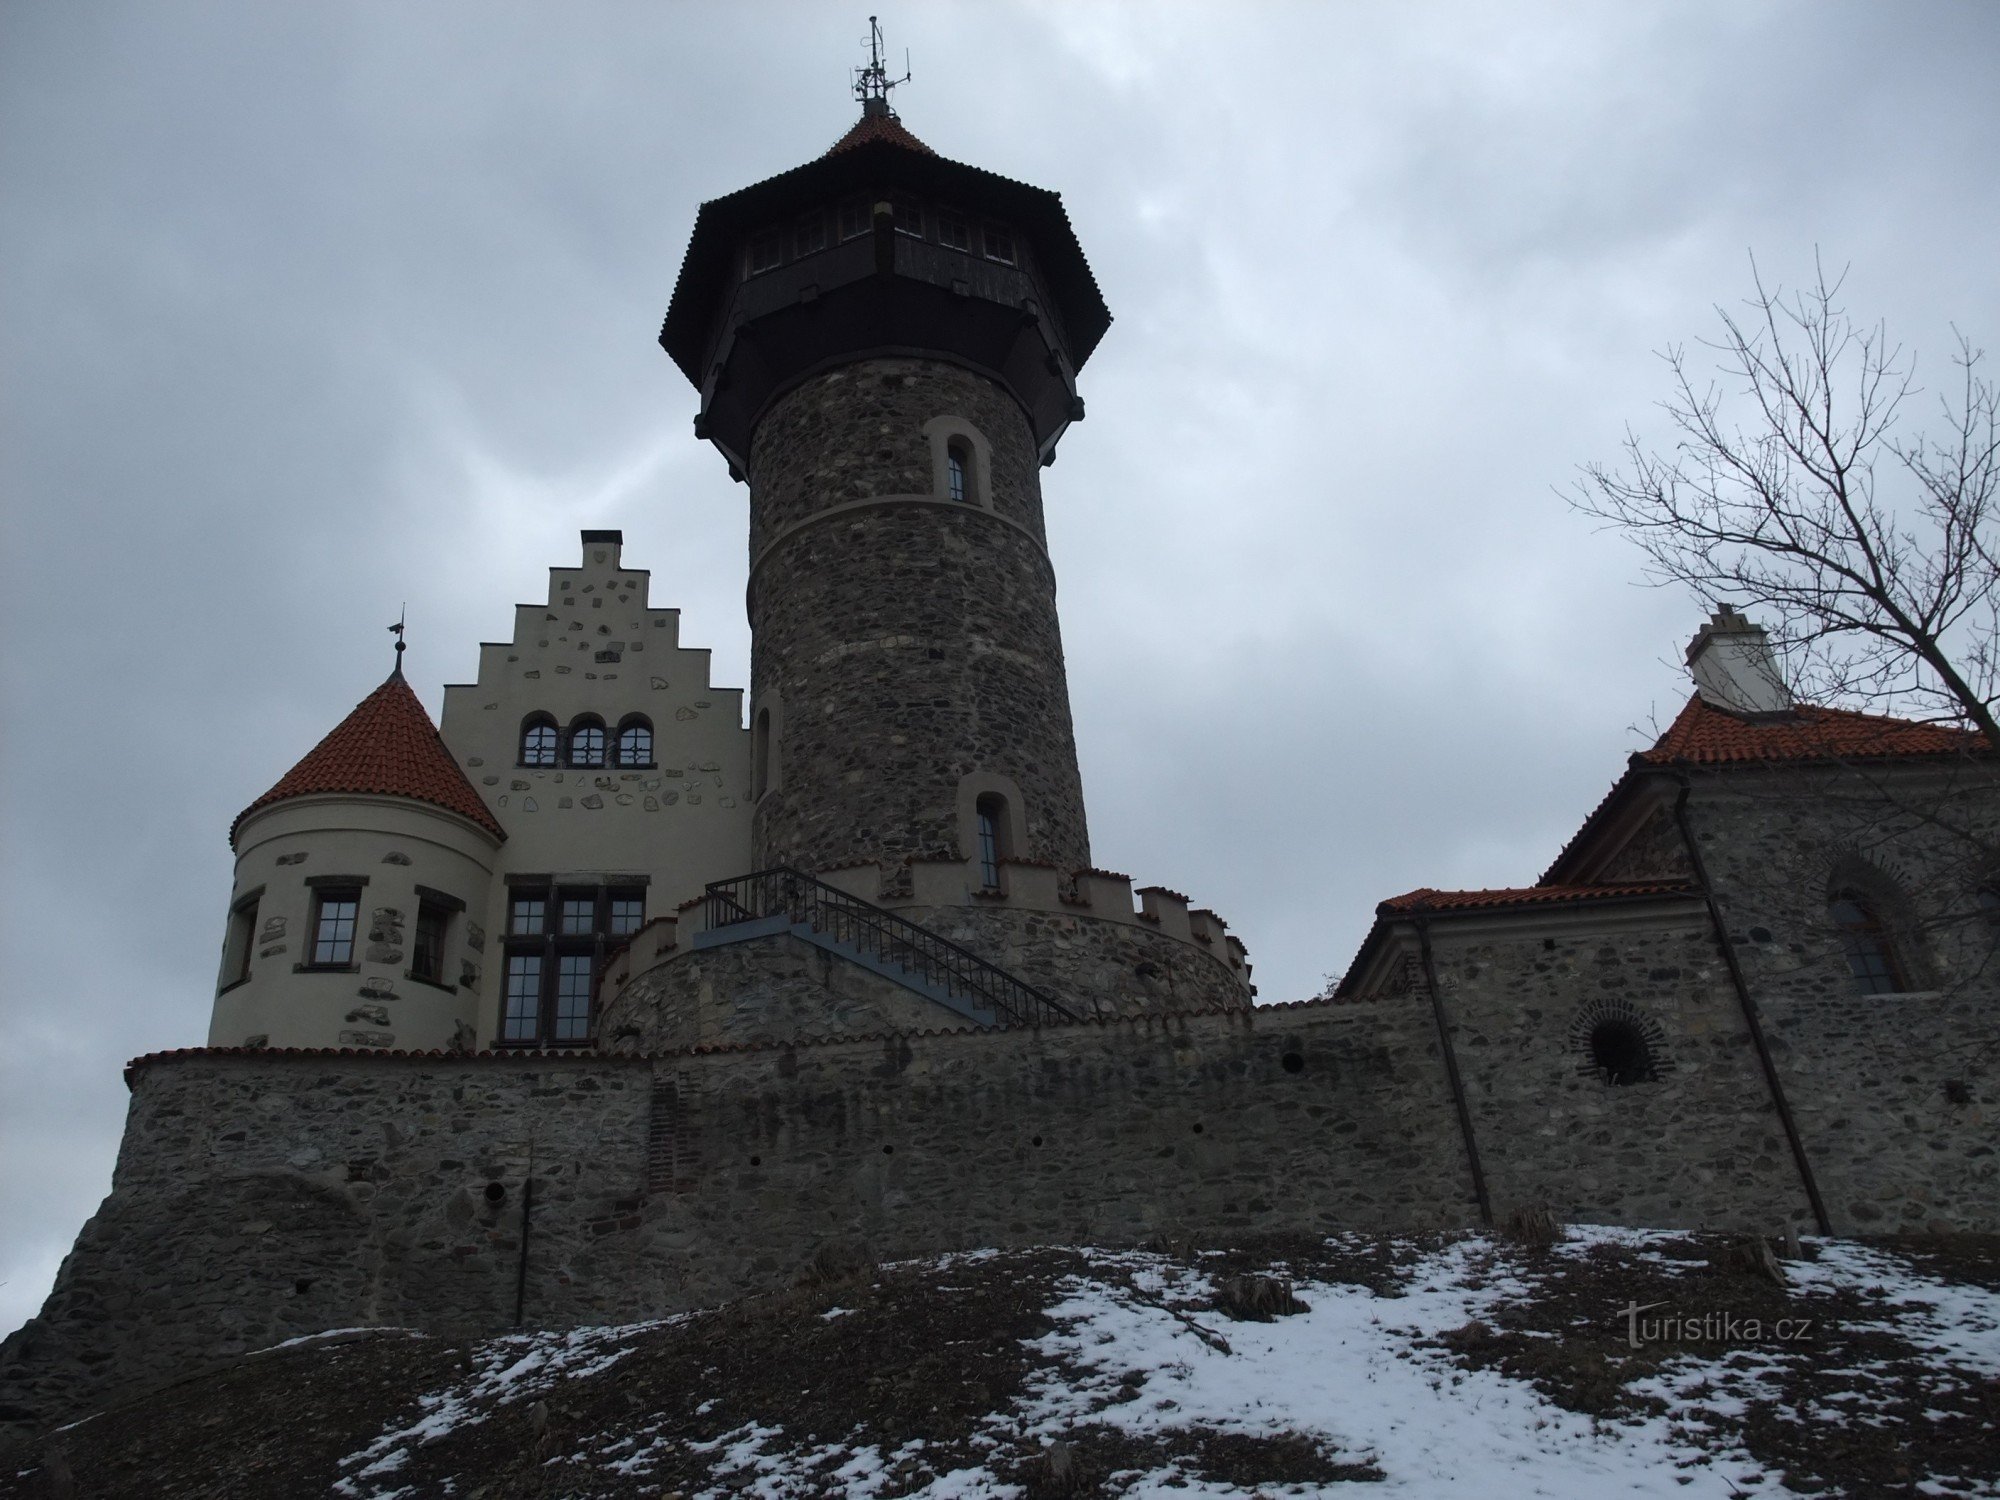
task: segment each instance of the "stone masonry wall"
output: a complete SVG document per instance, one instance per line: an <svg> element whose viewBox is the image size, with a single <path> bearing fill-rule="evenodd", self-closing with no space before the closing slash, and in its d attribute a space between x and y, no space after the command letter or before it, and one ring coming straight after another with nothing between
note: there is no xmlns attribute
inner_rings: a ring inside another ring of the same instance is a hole
<svg viewBox="0 0 2000 1500"><path fill-rule="evenodd" d="M1787 1219L1812 1229L1810 1207L1728 975L1698 903L1647 919L1597 917L1438 922L1433 928L1434 958L1496 1216L1527 1203L1546 1202L1565 1220L1679 1227L1738 1226L1768 1231ZM1614 1086L1594 1066L1588 1035L1605 1018L1629 1019L1649 1037L1661 1069L1654 1081Z"/></svg>
<svg viewBox="0 0 2000 1500"><path fill-rule="evenodd" d="M73 1250L41 1315L0 1348L0 1404L15 1420L60 1418L117 1389L197 1369L203 1361L315 1330L379 1322L458 1330L507 1328L525 1255L524 1322L539 1327L641 1318L792 1280L816 1253L887 1257L975 1246L1064 1242L1135 1243L1166 1234L1221 1242L1260 1232L1463 1225L1476 1215L1429 1016L1413 1008L1316 1005L1005 1032L963 1033L748 1051L691 1052L651 1059L176 1054L141 1064L114 1189ZM524 1183L533 1176L533 1211L523 1234Z"/></svg>
<svg viewBox="0 0 2000 1500"><path fill-rule="evenodd" d="M600 1045L620 1050L651 1053L695 1046L762 1044L953 1028L975 1024L971 1020L866 968L785 932L737 942L675 951L665 961L641 973L604 1004L599 1024Z"/></svg>
<svg viewBox="0 0 2000 1500"><path fill-rule="evenodd" d="M2000 1019L1985 994L1864 996L1835 996L1768 1000L1763 1010L1771 1049L1834 1229L1847 1234L1973 1230L2000 1233Z"/></svg>
<svg viewBox="0 0 2000 1500"><path fill-rule="evenodd" d="M952 365L896 358L863 362L813 379L781 398L761 421L751 455L753 718L766 702L780 703L772 785L755 808L755 855L761 868L786 863L815 872L865 859L889 869L911 858L970 857L960 823L960 784L975 772L1006 778L1019 789L1027 847L1006 852L1072 869L1090 862L1051 565L1043 549L1038 474L1027 419L999 387ZM992 447L991 506L952 503L935 494L932 448L924 423L947 414L977 425ZM857 501L874 502L789 532L812 515Z"/></svg>
<svg viewBox="0 0 2000 1500"><path fill-rule="evenodd" d="M1843 1233L1936 1228L2000 1230L2000 1179L1993 1154L1996 1060L2000 1054L2000 933L1978 901L2000 866L2000 806L1993 768L1978 761L1823 768L1695 780L1689 818L1736 953L1763 1015L1771 1050L1832 1222ZM1860 888L1885 925L1904 982L1898 994L1859 994L1826 902L1835 886Z"/></svg>

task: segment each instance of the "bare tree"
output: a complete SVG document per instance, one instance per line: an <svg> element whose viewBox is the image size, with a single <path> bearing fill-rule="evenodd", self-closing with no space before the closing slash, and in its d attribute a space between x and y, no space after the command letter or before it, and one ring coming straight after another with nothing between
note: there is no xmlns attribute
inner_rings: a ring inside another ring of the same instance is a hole
<svg viewBox="0 0 2000 1500"><path fill-rule="evenodd" d="M1819 268L1813 286L1789 296L1765 285L1752 262L1754 294L1742 316L1718 306L1722 333L1711 343L1720 382L1696 375L1682 346L1664 350L1674 389L1663 405L1676 432L1671 448L1656 449L1628 430L1622 465L1587 465L1570 499L1578 509L1629 532L1646 553L1651 580L1690 587L1711 608L1727 603L1744 608L1769 629L1792 689L1801 698L1974 727L2000 746L1994 711L2000 692L2000 517L2000 398L1980 368L1984 353L1959 334L1952 387L1938 397L1939 425L1907 434L1903 422L1917 395L1914 360L1889 341L1882 325L1858 326L1838 303L1842 281Z"/></svg>

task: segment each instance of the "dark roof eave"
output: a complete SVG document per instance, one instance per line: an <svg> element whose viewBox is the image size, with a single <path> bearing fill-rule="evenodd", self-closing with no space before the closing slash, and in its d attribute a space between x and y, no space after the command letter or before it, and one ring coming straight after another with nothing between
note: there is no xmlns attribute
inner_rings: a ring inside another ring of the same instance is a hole
<svg viewBox="0 0 2000 1500"><path fill-rule="evenodd" d="M700 389L710 307L707 294L727 281L739 242L754 230L799 208L801 197L831 196L864 188L893 185L931 193L977 193L982 209L1014 222L1032 246L1050 293L1058 299L1073 342L1071 358L1080 369L1108 328L1111 316L1057 193L939 156L923 154L886 141L870 141L805 164L704 204L700 208L658 341L690 381Z"/></svg>

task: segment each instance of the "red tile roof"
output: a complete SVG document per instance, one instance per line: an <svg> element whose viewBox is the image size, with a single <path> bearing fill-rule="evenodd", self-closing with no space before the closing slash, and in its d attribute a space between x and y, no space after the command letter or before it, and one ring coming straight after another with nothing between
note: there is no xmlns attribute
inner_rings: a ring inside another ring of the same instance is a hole
<svg viewBox="0 0 2000 1500"><path fill-rule="evenodd" d="M1711 706L1696 693L1656 744L1634 758L1640 765L1707 764L1951 754L1985 748L1982 736L1958 729L1843 710L1803 705L1782 716L1740 716Z"/></svg>
<svg viewBox="0 0 2000 1500"><path fill-rule="evenodd" d="M1457 912L1483 909L1694 894L1694 886L1684 882L1624 882L1587 885L1567 885L1456 891L1445 891L1423 888L1384 901L1377 906L1377 915L1390 917L1442 912Z"/></svg>
<svg viewBox="0 0 2000 1500"><path fill-rule="evenodd" d="M231 829L232 844L243 819L255 811L290 798L318 794L355 794L400 796L437 806L466 818L501 839L506 834L446 748L418 698L398 671L365 699L281 779L240 814Z"/></svg>
<svg viewBox="0 0 2000 1500"><path fill-rule="evenodd" d="M868 143L880 141L930 155L937 155L934 151L908 131L894 115L865 115L824 154L832 156Z"/></svg>

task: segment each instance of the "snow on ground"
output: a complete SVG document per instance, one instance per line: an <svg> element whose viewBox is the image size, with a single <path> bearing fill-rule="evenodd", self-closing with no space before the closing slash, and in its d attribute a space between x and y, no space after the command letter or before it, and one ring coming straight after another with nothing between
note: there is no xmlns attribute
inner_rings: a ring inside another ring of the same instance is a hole
<svg viewBox="0 0 2000 1500"><path fill-rule="evenodd" d="M1019 1462L1088 1423L1148 1438L1196 1428L1227 1434L1313 1436L1340 1462L1374 1466L1382 1477L1358 1493L1402 1497L1520 1496L1563 1500L1792 1494L1731 1442L1729 1420L1774 1391L1773 1376L1812 1351L1764 1344L1672 1359L1632 1387L1668 1401L1664 1415L1606 1420L1573 1413L1497 1369L1465 1369L1436 1338L1536 1294L1534 1285L1492 1241L1473 1236L1409 1254L1397 1297L1349 1283L1300 1282L1294 1290L1308 1310L1265 1323L1230 1321L1212 1309L1215 1285L1199 1264L1143 1252L1078 1251L1087 1269L1065 1278L1048 1312L1056 1330L1026 1346L1038 1359L1020 1400L987 1416L969 1444L992 1461L935 1467L918 1440L885 1451L860 1428L839 1442L792 1440L775 1422L747 1421L698 1441L667 1434L685 1415L639 1412L622 1432L598 1434L566 1459L627 1480L643 1480L669 1451L703 1456L712 1482L697 1497L878 1496L894 1476L895 1492L940 1500L1012 1500L1024 1491L1006 1478ZM420 1444L613 1367L650 1325L504 1338L480 1346L466 1379L420 1398L417 1418L393 1426L342 1462L344 1500L388 1500L416 1493L397 1477ZM1790 1263L1787 1273L1807 1309L1817 1295L1865 1290L1895 1331L1935 1357L1939 1382L1974 1381L2000 1373L2000 1294L1929 1278L1887 1252L1828 1240L1815 1261ZM1174 1463L1114 1475L1107 1493L1203 1500L1207 1497L1327 1493L1317 1485L1262 1485L1250 1490L1200 1479ZM1594 1228L1569 1231L1564 1257L1612 1243L1667 1267L1674 1234ZM1868 1421L1869 1370L1854 1370L1854 1397L1826 1410L1780 1413L1797 1421ZM922 1263L942 1273L969 1260L961 1255ZM853 1310L836 1306L818 1316L846 1320Z"/></svg>

